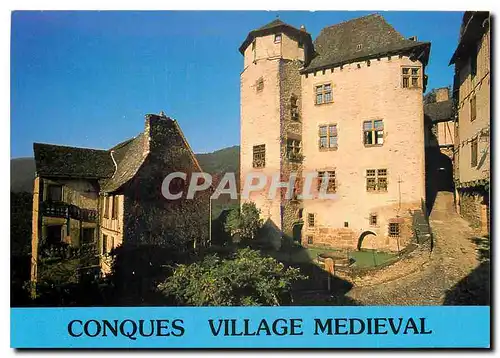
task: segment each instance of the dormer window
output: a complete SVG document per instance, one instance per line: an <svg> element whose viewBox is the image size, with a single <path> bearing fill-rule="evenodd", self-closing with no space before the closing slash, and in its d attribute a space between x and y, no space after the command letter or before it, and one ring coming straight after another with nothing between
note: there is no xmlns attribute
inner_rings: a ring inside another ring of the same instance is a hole
<svg viewBox="0 0 500 358"><path fill-rule="evenodd" d="M275 34L274 37L274 43L280 43L281 41L282 35L280 34Z"/></svg>

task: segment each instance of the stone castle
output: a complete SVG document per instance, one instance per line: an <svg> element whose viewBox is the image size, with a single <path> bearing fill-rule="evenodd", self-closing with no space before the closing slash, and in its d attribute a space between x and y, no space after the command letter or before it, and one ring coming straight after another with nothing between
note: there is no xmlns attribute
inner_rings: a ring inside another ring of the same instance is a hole
<svg viewBox="0 0 500 358"><path fill-rule="evenodd" d="M281 189L281 199L269 199L265 190L254 192L248 200L255 202L268 229L276 233L274 242L278 248L283 234L306 246L315 245L348 248L363 247L397 252L409 244L412 234L412 216L425 206L425 168L423 95L427 80L425 73L430 51L430 43L418 41L415 37L404 38L380 15L374 14L324 28L314 42L304 26L296 28L277 19L266 25L250 32L239 49L244 58L244 68L241 74L241 180L243 184L248 173L259 172L271 177L278 174L285 182L293 172L303 179L306 173L316 172L318 176L311 185L319 190L323 176L327 176L326 192L336 194L336 199L301 199L299 184L290 199L285 197L286 188ZM359 238L363 232L371 232L361 243Z"/></svg>

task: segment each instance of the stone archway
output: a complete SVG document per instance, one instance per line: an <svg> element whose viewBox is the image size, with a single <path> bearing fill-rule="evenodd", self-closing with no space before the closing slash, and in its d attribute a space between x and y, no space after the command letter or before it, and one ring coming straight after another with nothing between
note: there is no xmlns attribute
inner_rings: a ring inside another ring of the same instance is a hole
<svg viewBox="0 0 500 358"><path fill-rule="evenodd" d="M366 236L371 235L377 236L376 235L374 232L370 231L364 231L360 236L358 240L357 247L358 252L360 250L361 250L362 245L363 241L364 240Z"/></svg>
<svg viewBox="0 0 500 358"><path fill-rule="evenodd" d="M302 240L302 233L303 221L298 221L293 224L292 231L293 240L294 242L298 242L300 244Z"/></svg>

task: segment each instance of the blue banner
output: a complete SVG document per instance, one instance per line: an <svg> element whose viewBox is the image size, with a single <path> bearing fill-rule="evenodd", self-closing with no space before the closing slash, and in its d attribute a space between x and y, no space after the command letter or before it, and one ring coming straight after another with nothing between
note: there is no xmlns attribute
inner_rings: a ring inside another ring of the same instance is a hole
<svg viewBox="0 0 500 358"><path fill-rule="evenodd" d="M58 308L11 308L11 347L16 348L490 348L490 306L477 306L361 307L330 306L326 307L130 307Z"/></svg>

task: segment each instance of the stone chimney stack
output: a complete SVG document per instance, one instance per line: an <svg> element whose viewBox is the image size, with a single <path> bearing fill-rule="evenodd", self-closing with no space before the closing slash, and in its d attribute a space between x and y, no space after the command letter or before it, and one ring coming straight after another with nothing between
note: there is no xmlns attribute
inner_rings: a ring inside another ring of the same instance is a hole
<svg viewBox="0 0 500 358"><path fill-rule="evenodd" d="M449 89L446 87L442 87L444 88L439 88L435 90L436 96L436 102L438 102L447 101L449 98Z"/></svg>
<svg viewBox="0 0 500 358"><path fill-rule="evenodd" d="M160 146L170 134L171 129L173 126L173 120L169 117L161 110L160 114L147 114L145 119L144 140L144 153L146 154L151 152Z"/></svg>

